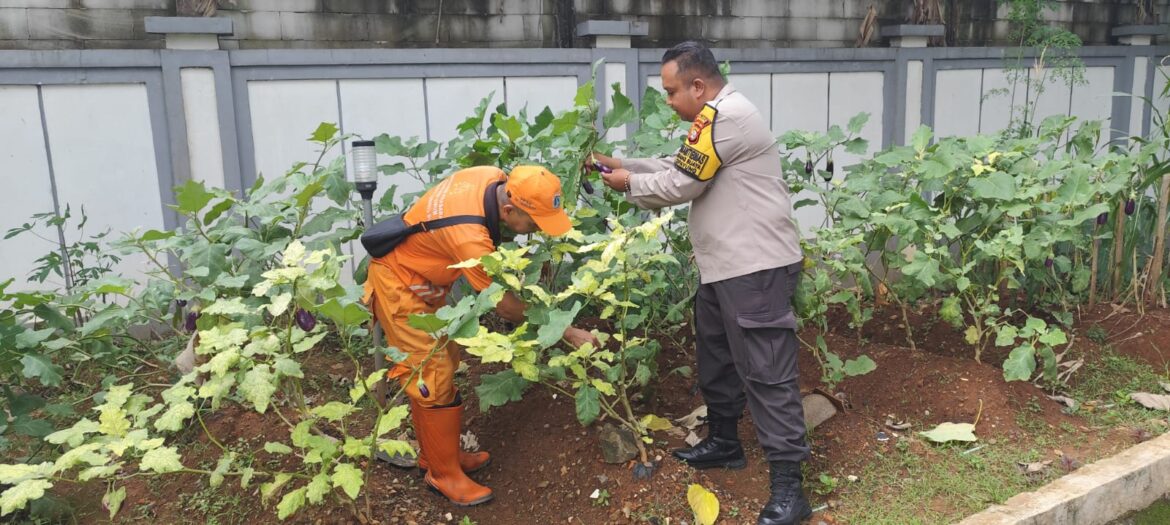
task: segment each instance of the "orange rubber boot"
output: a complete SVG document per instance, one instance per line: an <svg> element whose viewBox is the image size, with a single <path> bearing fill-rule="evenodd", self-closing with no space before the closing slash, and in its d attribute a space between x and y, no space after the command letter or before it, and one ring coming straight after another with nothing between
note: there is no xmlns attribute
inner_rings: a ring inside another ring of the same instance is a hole
<svg viewBox="0 0 1170 525"><path fill-rule="evenodd" d="M459 464L464 473L470 474L479 471L491 464L491 458L489 453L485 451L470 452L461 450L459 454ZM424 472L429 470L429 464L424 453L420 450L419 456L417 460L417 467Z"/></svg>
<svg viewBox="0 0 1170 525"><path fill-rule="evenodd" d="M491 489L481 485L467 477L460 464L460 434L463 410L462 405L440 408L426 408L412 402L412 417L420 447L424 452L429 468L424 478L427 484L458 506L474 506L491 500L493 496Z"/></svg>

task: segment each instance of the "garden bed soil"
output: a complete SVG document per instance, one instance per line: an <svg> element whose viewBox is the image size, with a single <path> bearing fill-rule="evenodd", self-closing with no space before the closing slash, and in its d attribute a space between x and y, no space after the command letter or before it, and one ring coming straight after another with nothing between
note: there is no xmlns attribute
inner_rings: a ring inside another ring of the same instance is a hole
<svg viewBox="0 0 1170 525"><path fill-rule="evenodd" d="M659 431L650 451L659 468L649 481L633 480L631 465L602 464L596 424L586 429L576 421L573 400L534 386L520 401L481 414L471 388L464 388L467 400L466 425L493 456L491 467L473 477L495 490L495 500L477 508L458 508L426 490L417 472L378 464L370 481L371 516L364 516L364 498L353 508L336 503L311 507L287 521L293 523L365 523L415 525L459 522L465 515L480 525L576 523L600 524L693 522L685 497L688 484L699 483L718 494L722 511L719 523L752 523L767 497L768 469L748 415L739 424L749 462L746 469L695 471L672 460L668 450L683 445L682 439ZM1064 455L1091 460L1134 443L1123 428L1106 437L1090 431L1084 418L1067 414L1038 387L1024 382L1004 383L999 356L976 363L959 333L944 324L917 323L916 350L907 348L900 316L891 310L879 312L864 332L865 344L838 318L827 338L830 348L846 359L866 354L878 364L874 373L847 379L837 386L852 408L819 426L810 436L814 454L805 472L843 476L859 472L908 436L885 425L887 419L911 424L910 433L944 422L978 422L976 431L983 443L1029 440L1030 431L1040 427L1052 431ZM129 479L126 500L117 523L275 523L274 501L264 508L257 493L258 482L244 490L231 478L218 490L207 489L205 477L185 475ZM1170 362L1170 312L1161 309L1138 314L1104 305L1085 313L1077 323L1075 349L1091 363L1100 348L1082 335L1091 326L1101 326L1115 351L1148 363L1161 373ZM254 451L268 441L287 438L288 430L278 418L229 407L204 419L210 430L228 447L242 440ZM652 407L634 408L672 419L685 415L703 403L692 378L670 373L662 378ZM331 384L352 375L351 362L335 353L319 353L306 364L306 377L317 378L315 395L341 396L349 386ZM99 503L105 485L89 483L57 492L75 505L80 523L107 522ZM221 452L196 429L182 447L184 458L213 463ZM687 341L662 350L660 368L663 374L679 366L693 366L693 349ZM819 368L810 353L801 350L802 390L809 391L819 385ZM812 523L844 523L849 509L830 507L818 513ZM475 384L479 375L496 370L493 366L473 365L465 384ZM815 507L836 504L835 500L811 494ZM945 512L949 501L928 502L933 511ZM919 439L910 439L910 447L930 448ZM594 491L604 491L609 498L590 499ZM891 439L879 442L877 432L885 432Z"/></svg>

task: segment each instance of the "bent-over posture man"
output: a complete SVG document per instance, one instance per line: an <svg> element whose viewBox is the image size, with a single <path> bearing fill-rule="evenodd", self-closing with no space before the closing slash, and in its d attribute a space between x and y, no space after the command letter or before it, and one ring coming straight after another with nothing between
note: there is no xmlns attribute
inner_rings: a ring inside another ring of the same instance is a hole
<svg viewBox="0 0 1170 525"><path fill-rule="evenodd" d="M483 224L460 224L414 233L388 254L370 261L365 299L386 334L388 344L407 354L407 359L391 368L387 376L400 382L411 402L411 414L419 444L418 467L426 471L425 482L456 505L469 506L490 501L493 492L465 475L486 467L491 458L487 452L466 453L460 447L463 405L453 383L461 349L448 340L439 352L432 351L437 343L431 335L408 324L409 315L433 313L443 306L452 283L462 274L477 292L487 288L492 281L481 266L453 269L449 266L493 252L500 241L501 225L516 233L525 234L540 230L552 236L564 235L572 226L562 207L561 184L559 178L540 166L518 166L508 175L494 167L472 167L455 172L423 195L403 217L408 225L462 215L485 216ZM497 314L514 323L523 322L525 305L509 291L497 306ZM571 326L563 336L573 347L588 342L600 347L593 334Z"/></svg>

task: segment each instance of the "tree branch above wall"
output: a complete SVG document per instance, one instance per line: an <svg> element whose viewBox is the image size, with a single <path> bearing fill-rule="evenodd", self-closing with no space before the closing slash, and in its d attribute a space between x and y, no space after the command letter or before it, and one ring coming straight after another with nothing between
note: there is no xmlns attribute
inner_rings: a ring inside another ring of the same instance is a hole
<svg viewBox="0 0 1170 525"><path fill-rule="evenodd" d="M176 0L176 16L203 17L211 17L216 15L217 11L217 5L216 0Z"/></svg>

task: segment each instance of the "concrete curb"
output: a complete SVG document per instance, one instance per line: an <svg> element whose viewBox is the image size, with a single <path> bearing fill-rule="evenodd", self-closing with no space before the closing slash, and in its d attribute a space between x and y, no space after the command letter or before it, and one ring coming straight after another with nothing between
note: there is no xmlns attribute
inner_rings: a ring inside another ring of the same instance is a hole
<svg viewBox="0 0 1170 525"><path fill-rule="evenodd" d="M1132 447L1116 455L1083 467L1033 492L1018 494L1005 502L962 520L958 525L1104 525L1130 512L1143 509L1170 492L1170 433L1159 437Z"/></svg>

